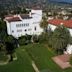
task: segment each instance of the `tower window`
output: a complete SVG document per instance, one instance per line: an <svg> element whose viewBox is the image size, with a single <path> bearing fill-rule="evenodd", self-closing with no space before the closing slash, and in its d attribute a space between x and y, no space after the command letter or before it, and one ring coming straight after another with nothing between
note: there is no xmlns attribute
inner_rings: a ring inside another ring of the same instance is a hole
<svg viewBox="0 0 72 72"><path fill-rule="evenodd" d="M36 32L36 27L34 29Z"/></svg>
<svg viewBox="0 0 72 72"><path fill-rule="evenodd" d="M25 29L25 33L27 30L28 29Z"/></svg>
<svg viewBox="0 0 72 72"><path fill-rule="evenodd" d="M12 33L14 33L14 30L12 30Z"/></svg>

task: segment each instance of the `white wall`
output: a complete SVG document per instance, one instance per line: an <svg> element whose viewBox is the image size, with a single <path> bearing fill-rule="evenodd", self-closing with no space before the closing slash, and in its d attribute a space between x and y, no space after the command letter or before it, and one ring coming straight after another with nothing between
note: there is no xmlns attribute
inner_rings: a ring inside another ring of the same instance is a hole
<svg viewBox="0 0 72 72"><path fill-rule="evenodd" d="M28 34L30 35L33 27L32 22L32 20L30 19L24 19L23 21L13 22L11 22L11 36L12 35L16 37L19 37L23 35ZM29 26L24 26L18 27L15 25L20 24L27 24L28 22ZM18 33L19 30L23 30L19 32ZM13 30L15 32L12 33ZM28 30L31 29L31 31ZM26 30L28 31L25 31Z"/></svg>
<svg viewBox="0 0 72 72"><path fill-rule="evenodd" d="M72 29L68 28L71 36L72 36Z"/></svg>
<svg viewBox="0 0 72 72"><path fill-rule="evenodd" d="M37 14L42 15L42 10L36 10L32 9L31 12L32 13L33 13Z"/></svg>
<svg viewBox="0 0 72 72"><path fill-rule="evenodd" d="M42 10L32 10L31 12L36 14L33 14L31 19L22 19L22 21L11 22L7 22L6 20L7 26L7 31L9 35L13 35L15 37L19 37L26 34L30 35L37 34L35 35L39 35L44 31L42 30L44 29L40 28L40 24L42 17ZM18 27L15 25L20 24L25 24L28 23L30 25L28 26L22 26L24 27L20 26L22 27ZM22 30L20 32L16 32L19 30ZM26 28L27 31L25 31ZM36 31L35 29L36 26Z"/></svg>
<svg viewBox="0 0 72 72"><path fill-rule="evenodd" d="M68 45L67 48L67 52L68 54L72 54L72 45Z"/></svg>
<svg viewBox="0 0 72 72"><path fill-rule="evenodd" d="M8 35L11 35L11 24L7 21L6 20L7 30Z"/></svg>
<svg viewBox="0 0 72 72"><path fill-rule="evenodd" d="M50 27L52 31L54 31L56 27L55 25L49 24L48 25L48 29Z"/></svg>

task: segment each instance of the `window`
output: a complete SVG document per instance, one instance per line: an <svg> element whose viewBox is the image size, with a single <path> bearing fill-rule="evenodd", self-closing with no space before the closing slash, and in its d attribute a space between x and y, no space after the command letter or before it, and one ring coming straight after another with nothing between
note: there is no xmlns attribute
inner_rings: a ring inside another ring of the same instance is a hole
<svg viewBox="0 0 72 72"><path fill-rule="evenodd" d="M16 24L16 27L18 27L18 24Z"/></svg>
<svg viewBox="0 0 72 72"><path fill-rule="evenodd" d="M16 24L16 27L22 27L29 26L29 23L26 23L22 24Z"/></svg>
<svg viewBox="0 0 72 72"><path fill-rule="evenodd" d="M27 26L29 26L29 23L24 24Z"/></svg>
<svg viewBox="0 0 72 72"><path fill-rule="evenodd" d="M17 32L22 32L22 30L17 30Z"/></svg>
<svg viewBox="0 0 72 72"><path fill-rule="evenodd" d="M25 29L25 33L27 30L28 29Z"/></svg>
<svg viewBox="0 0 72 72"><path fill-rule="evenodd" d="M33 22L33 24L39 24L41 22Z"/></svg>
<svg viewBox="0 0 72 72"><path fill-rule="evenodd" d="M36 32L36 27L34 29Z"/></svg>
<svg viewBox="0 0 72 72"><path fill-rule="evenodd" d="M25 26L25 24L22 25Z"/></svg>
<svg viewBox="0 0 72 72"><path fill-rule="evenodd" d="M24 25L25 24L22 24L22 28Z"/></svg>
<svg viewBox="0 0 72 72"><path fill-rule="evenodd" d="M20 24L16 24L16 27L20 27Z"/></svg>
<svg viewBox="0 0 72 72"><path fill-rule="evenodd" d="M12 33L14 33L14 30L12 30Z"/></svg>
<svg viewBox="0 0 72 72"><path fill-rule="evenodd" d="M28 31L31 31L33 29L28 29Z"/></svg>

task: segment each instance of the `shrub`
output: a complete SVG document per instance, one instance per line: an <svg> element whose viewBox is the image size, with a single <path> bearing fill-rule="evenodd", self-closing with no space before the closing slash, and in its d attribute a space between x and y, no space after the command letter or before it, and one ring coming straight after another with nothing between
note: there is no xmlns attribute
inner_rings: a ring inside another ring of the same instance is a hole
<svg viewBox="0 0 72 72"><path fill-rule="evenodd" d="M19 41L19 45L24 45L26 41L26 37L24 36L21 37L17 40Z"/></svg>
<svg viewBox="0 0 72 72"><path fill-rule="evenodd" d="M31 37L33 36L29 35L24 35L26 36L23 36L18 39L19 43L19 45L26 45L31 42Z"/></svg>
<svg viewBox="0 0 72 72"><path fill-rule="evenodd" d="M32 38L33 42L37 43L38 41L39 43L39 39L37 35L34 35Z"/></svg>
<svg viewBox="0 0 72 72"><path fill-rule="evenodd" d="M70 58L70 63L72 66L72 55Z"/></svg>

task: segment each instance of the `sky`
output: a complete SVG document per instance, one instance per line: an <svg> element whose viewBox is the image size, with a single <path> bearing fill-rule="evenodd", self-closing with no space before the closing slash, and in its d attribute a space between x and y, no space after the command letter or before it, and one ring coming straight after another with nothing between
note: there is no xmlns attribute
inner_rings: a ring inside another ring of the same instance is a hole
<svg viewBox="0 0 72 72"><path fill-rule="evenodd" d="M72 0L50 0L53 1L64 2L72 3Z"/></svg>

